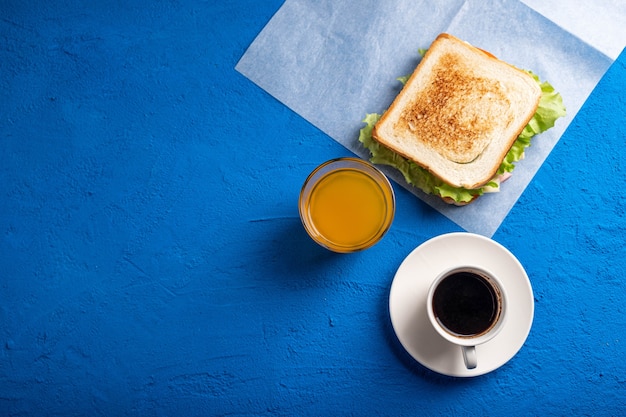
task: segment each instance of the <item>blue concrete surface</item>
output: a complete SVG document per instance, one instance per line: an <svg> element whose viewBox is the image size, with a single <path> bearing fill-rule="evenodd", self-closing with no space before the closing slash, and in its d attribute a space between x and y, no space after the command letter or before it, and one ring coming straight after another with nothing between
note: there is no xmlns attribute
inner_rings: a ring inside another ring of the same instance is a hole
<svg viewBox="0 0 626 417"><path fill-rule="evenodd" d="M231 2L151 1L105 2L4 0L0 5L0 347L0 415L11 416L406 415L624 415L626 408L626 316L624 164L622 156L626 131L626 52L615 62L494 237L513 252L527 269L535 292L535 322L525 346L509 363L492 373L468 380L435 375L412 360L399 344L389 322L387 299L392 277L403 258L424 240L459 228L397 185L397 218L385 239L367 252L337 256L313 245L300 225L296 203L302 181L319 162L350 153L234 71L235 63L282 2L238 0Z"/></svg>

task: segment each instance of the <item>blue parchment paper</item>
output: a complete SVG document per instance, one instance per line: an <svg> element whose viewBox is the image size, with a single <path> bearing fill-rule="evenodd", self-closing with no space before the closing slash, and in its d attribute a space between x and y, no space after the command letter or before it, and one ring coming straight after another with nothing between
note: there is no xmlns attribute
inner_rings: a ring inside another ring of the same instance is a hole
<svg viewBox="0 0 626 417"><path fill-rule="evenodd" d="M466 230L491 237L507 215L613 60L517 0L477 0L459 1L411 0L377 1L287 0L258 36L238 63L236 69L287 106L360 157L369 160L369 153L357 140L366 113L383 113L402 86L395 78L411 73L419 61L418 48L426 48L439 33L448 32L477 46L518 67L531 70L552 84L563 96L568 112L553 129L536 137L523 160L518 162L512 178L503 184L499 193L487 194L465 207L451 206L406 184L400 174L391 168L380 167L389 177Z"/></svg>

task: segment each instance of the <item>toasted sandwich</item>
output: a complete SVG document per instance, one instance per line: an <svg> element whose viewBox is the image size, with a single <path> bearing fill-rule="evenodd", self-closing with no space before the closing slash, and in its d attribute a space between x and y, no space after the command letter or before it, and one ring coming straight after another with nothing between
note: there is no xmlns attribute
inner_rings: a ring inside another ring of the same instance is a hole
<svg viewBox="0 0 626 417"><path fill-rule="evenodd" d="M377 144L425 172L430 177L416 184L425 191L442 197L446 202L462 205L469 203L486 190L499 187L499 180L506 171L514 169L505 162L513 146L528 128L542 100L555 99L552 87L546 88L551 95L544 97L543 86L533 74L519 69L474 46L446 33L438 36L387 111L377 119L368 133ZM566 113L560 95L556 93L561 109L549 127L554 126L554 120ZM460 197L455 196L454 189L463 190ZM375 157L376 146L367 146ZM405 167L404 173L407 178L407 170L414 169ZM533 129L531 137L538 132Z"/></svg>

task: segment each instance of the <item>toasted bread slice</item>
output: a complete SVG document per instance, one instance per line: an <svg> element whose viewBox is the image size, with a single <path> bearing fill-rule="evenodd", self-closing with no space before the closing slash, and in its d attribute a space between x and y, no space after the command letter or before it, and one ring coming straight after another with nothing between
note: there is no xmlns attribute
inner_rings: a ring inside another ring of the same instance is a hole
<svg viewBox="0 0 626 417"><path fill-rule="evenodd" d="M481 187L492 179L504 158L518 136L535 113L541 96L541 89L532 76L449 34L440 34L432 44L398 96L373 129L372 135L375 140L421 166L452 186L473 189Z"/></svg>

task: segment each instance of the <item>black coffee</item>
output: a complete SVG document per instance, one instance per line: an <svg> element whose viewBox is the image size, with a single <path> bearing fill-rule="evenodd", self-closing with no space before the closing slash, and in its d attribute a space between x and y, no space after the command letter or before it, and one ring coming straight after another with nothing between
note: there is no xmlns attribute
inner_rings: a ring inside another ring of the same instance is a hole
<svg viewBox="0 0 626 417"><path fill-rule="evenodd" d="M498 295L492 285L484 277L479 274L467 271L460 271L451 274L442 280L434 291L433 300L433 307L434 315L443 327L447 328L449 332L462 336L476 336L489 330L499 316L500 307Z"/></svg>

